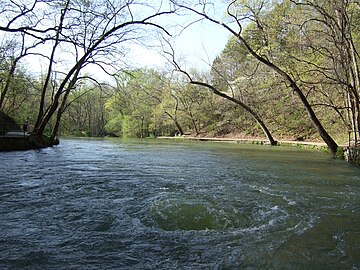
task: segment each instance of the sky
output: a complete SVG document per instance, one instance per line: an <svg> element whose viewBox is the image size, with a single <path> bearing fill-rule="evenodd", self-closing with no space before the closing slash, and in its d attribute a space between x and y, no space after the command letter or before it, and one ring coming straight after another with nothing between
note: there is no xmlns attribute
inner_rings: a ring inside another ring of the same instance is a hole
<svg viewBox="0 0 360 270"><path fill-rule="evenodd" d="M224 28L209 22L201 21L184 30L181 34L174 39L174 44L176 52L176 57L181 59L182 62L186 62L186 68L208 69L215 57L219 55L225 47L226 44L229 38L229 33ZM139 45L133 47L130 54L134 64L141 66L147 66L151 67L164 65L166 59L155 49L148 49Z"/></svg>
<svg viewBox="0 0 360 270"><path fill-rule="evenodd" d="M172 24L180 25L176 28L172 28L170 32L177 36L172 37L171 41L174 45L177 59L181 59L180 63L185 63L182 67L187 70L194 68L205 70L209 70L212 62L216 56L220 54L224 48L230 35L225 29L220 26L205 20L200 21L193 24L183 30L181 26L186 26L200 17L189 14L185 16L178 16L167 18L161 17L161 25ZM125 60L133 67L144 67L161 68L169 64L161 53L161 49L149 49L142 45L131 44L129 52ZM40 73L45 74L47 69L47 63L42 58L30 57L26 57L31 70ZM211 7L209 11L211 15L219 19L223 17L227 6L220 0L216 0L216 5ZM99 68L93 66L85 71L88 73L93 74L97 79L106 80L108 76Z"/></svg>
<svg viewBox="0 0 360 270"><path fill-rule="evenodd" d="M191 25L182 31L176 28L175 33L181 33L171 39L171 40L175 48L177 58L181 59L181 62L186 62L186 68L210 69L210 66L215 57L219 55L225 47L230 35L224 28L220 26L205 20L202 20ZM144 47L138 46L134 46L131 53L131 57L137 65L144 66L162 66L166 60L155 49L149 50ZM210 7L209 11L212 16L221 20L225 13L227 4L221 3L224 1L214 1L217 5ZM190 15L185 16L177 16L176 18L172 18L172 23L176 23L182 26L184 26L198 19L198 16Z"/></svg>

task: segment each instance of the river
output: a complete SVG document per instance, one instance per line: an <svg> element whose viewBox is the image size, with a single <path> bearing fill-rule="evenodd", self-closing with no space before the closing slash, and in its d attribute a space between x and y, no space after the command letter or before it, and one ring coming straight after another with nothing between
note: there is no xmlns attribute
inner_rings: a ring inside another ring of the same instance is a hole
<svg viewBox="0 0 360 270"><path fill-rule="evenodd" d="M60 146L34 151L0 153L0 269L360 269L360 168L332 158L326 153L292 148L218 143L153 140L87 139L62 139Z"/></svg>

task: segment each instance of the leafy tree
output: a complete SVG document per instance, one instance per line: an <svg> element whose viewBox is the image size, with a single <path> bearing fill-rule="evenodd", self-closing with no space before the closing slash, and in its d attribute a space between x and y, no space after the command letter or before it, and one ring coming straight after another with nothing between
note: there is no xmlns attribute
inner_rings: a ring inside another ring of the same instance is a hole
<svg viewBox="0 0 360 270"><path fill-rule="evenodd" d="M149 98L149 93L157 86L152 83L154 82L153 77L148 75L146 70L137 70L133 71L128 71L117 77L117 93L106 102L106 107L109 111L111 121L108 123L107 127L113 132L115 132L124 137L138 137L142 138L150 136L150 128L152 116L152 108L153 104Z"/></svg>
<svg viewBox="0 0 360 270"><path fill-rule="evenodd" d="M303 105L313 125L316 129L333 154L337 151L338 145L325 129L316 114L303 91L301 89L294 76L282 66L282 63L270 57L272 52L271 47L268 47L269 41L262 23L262 15L266 14L267 8L262 4L266 1L239 1L233 0L228 6L227 13L229 19L237 26L234 27L210 16L206 11L209 3L205 2L200 8L194 8L189 5L173 1L177 5L182 8L190 11L197 15L223 27L232 34L236 38L252 57L253 57L260 63L265 65L279 75L288 85L297 96ZM247 34L244 33L244 21L248 21L249 17L253 22L250 27L253 27L254 31ZM260 45L258 42L261 38L262 42ZM282 5L282 3L278 4L276 3L273 5Z"/></svg>

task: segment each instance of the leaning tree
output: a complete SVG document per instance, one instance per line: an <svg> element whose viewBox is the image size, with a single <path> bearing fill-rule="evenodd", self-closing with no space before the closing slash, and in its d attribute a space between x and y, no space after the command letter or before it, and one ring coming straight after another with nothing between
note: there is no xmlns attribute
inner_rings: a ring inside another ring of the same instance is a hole
<svg viewBox="0 0 360 270"><path fill-rule="evenodd" d="M262 22L262 17L268 9L267 1L233 0L227 5L227 15L225 20L218 19L212 16L209 11L213 8L214 4L210 1L202 1L196 5L192 5L186 1L171 0L175 5L182 9L189 11L198 16L222 27L238 40L241 45L247 50L248 54L255 58L259 63L263 64L278 74L299 99L303 105L311 122L330 150L335 155L338 145L326 130L322 124L303 91L290 71L282 67L282 63L276 61L276 57L272 59L272 48L268 45L272 42L268 39L272 37L267 35L265 26ZM254 25L252 36L257 36L263 38L263 44L260 48L255 44L244 34L244 30L249 23ZM274 5L281 5L284 3L274 3Z"/></svg>

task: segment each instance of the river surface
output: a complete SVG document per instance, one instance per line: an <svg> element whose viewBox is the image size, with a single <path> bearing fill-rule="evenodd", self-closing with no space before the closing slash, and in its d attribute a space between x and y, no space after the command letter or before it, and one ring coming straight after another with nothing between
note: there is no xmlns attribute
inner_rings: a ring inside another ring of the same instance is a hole
<svg viewBox="0 0 360 270"><path fill-rule="evenodd" d="M0 153L0 269L360 269L360 168L332 158L326 153L290 148L244 145L225 143L189 142L158 140L86 140L64 139L59 146L35 151Z"/></svg>

